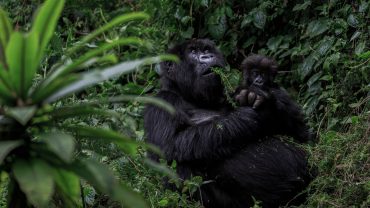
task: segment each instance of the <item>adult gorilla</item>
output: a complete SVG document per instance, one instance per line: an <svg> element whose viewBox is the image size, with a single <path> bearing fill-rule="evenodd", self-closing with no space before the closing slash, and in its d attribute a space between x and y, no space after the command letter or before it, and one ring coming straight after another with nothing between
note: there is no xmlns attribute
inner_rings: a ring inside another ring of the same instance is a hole
<svg viewBox="0 0 370 208"><path fill-rule="evenodd" d="M274 118L270 103L275 99L266 100L256 111L250 107L241 107L233 109L228 105L223 94L223 87L220 77L211 70L212 67L225 67L225 62L223 56L216 48L213 42L206 40L191 40L178 45L168 51L181 59L180 63L165 62L161 64L161 81L162 87L157 97L161 98L173 105L177 111L174 116L155 106L148 106L145 113L145 128L148 142L158 146L164 153L167 161L177 160L177 172L183 180L197 175L202 176L204 181L212 181L201 186L199 197L205 207L237 207L244 208L254 205L254 198L262 202L264 207L276 207L289 202L306 187L310 180L305 153L298 148L270 136L264 138L264 132L269 126L269 120L273 120L275 125L280 125L279 118ZM154 159L158 159L156 155L150 155ZM197 117L195 123L193 117Z"/></svg>

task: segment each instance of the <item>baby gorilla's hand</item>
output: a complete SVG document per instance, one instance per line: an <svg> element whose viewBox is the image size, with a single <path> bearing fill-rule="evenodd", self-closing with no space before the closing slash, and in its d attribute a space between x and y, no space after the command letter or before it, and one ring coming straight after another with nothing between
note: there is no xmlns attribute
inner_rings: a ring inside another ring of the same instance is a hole
<svg viewBox="0 0 370 208"><path fill-rule="evenodd" d="M236 102L239 103L240 106L250 106L254 109L256 109L264 103L264 101L270 97L269 93L259 89L255 89L251 88L249 89L242 89L235 97Z"/></svg>

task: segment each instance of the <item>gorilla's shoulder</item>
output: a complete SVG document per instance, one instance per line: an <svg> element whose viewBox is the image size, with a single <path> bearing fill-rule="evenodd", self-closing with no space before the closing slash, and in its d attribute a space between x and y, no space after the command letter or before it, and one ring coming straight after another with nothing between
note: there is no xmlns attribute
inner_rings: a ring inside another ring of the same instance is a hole
<svg viewBox="0 0 370 208"><path fill-rule="evenodd" d="M185 102L181 96L175 92L170 91L166 90L162 90L158 92L158 94L154 97L161 99L170 104L174 106L175 107L181 107L184 103Z"/></svg>
<svg viewBox="0 0 370 208"><path fill-rule="evenodd" d="M183 98L179 95L177 93L165 90L162 90L158 92L158 93L155 97L160 99L164 101L168 104L172 105L178 111L183 108L184 104L184 102ZM153 117L153 115L159 116L157 115L159 114L163 114L167 115L168 113L167 111L156 105L150 104L146 106L144 113L144 117Z"/></svg>

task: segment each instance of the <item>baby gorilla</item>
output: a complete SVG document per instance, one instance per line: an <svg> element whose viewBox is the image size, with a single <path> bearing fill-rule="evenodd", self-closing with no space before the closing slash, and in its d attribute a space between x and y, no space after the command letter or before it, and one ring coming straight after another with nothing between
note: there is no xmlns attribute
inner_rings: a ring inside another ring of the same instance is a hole
<svg viewBox="0 0 370 208"><path fill-rule="evenodd" d="M261 55L253 55L246 58L242 63L241 67L243 74L243 81L241 87L236 91L235 101L242 106L251 106L255 109L262 105L263 105L265 99L271 99L273 104L272 108L274 108L274 117L280 119L285 125L281 125L273 121L270 122L270 127L274 129L273 132L293 137L293 138L299 142L306 142L312 139L312 135L309 128L306 124L302 110L289 96L286 91L282 89L274 82L278 67L277 62L268 57ZM286 112L284 115L280 112Z"/></svg>
<svg viewBox="0 0 370 208"><path fill-rule="evenodd" d="M278 88L277 84L274 81L277 71L278 65L274 60L264 56L260 55L252 55L244 60L241 67L243 74L243 82L239 94L235 95L235 99L241 106L252 105L253 108L257 108L263 101L264 98L269 98L269 93L270 89L274 88Z"/></svg>

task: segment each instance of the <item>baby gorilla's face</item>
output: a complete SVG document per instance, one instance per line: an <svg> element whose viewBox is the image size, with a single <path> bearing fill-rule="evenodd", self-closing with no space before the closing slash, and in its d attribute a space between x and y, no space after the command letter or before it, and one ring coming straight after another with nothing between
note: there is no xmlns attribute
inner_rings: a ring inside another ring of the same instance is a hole
<svg viewBox="0 0 370 208"><path fill-rule="evenodd" d="M252 86L263 89L268 89L273 81L274 77L269 73L265 70L254 68L253 69L248 71L249 75L245 78L249 79L247 81L248 84L249 82L251 87Z"/></svg>

